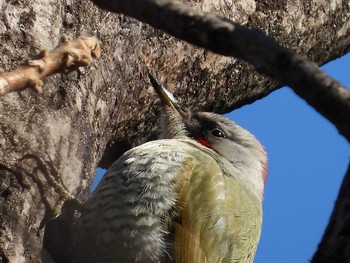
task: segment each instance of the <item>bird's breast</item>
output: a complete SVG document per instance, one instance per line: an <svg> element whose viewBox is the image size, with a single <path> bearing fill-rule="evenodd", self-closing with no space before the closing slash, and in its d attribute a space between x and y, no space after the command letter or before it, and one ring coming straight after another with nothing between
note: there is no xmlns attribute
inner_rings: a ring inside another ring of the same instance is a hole
<svg viewBox="0 0 350 263"><path fill-rule="evenodd" d="M223 164L217 162L217 157L215 158L200 148L194 147L190 155L194 157L191 161L191 165L187 164L188 168L188 172L178 175L174 189L177 195L176 204L177 212L178 216L174 223L175 262L251 262L254 256L257 244L259 239L262 220L262 211L260 201L238 180L239 176L232 176L226 172L235 172L229 167L222 167Z"/></svg>

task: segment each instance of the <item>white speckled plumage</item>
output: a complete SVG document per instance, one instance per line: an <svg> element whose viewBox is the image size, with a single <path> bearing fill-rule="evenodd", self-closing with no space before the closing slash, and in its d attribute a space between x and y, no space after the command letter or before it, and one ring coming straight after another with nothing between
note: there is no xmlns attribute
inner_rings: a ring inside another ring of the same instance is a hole
<svg viewBox="0 0 350 263"><path fill-rule="evenodd" d="M166 230L164 225L165 217L174 205L176 198L173 190L174 180L178 174L182 173L184 168L182 164L193 157L186 153L188 147L186 143L182 144L174 140L152 141L139 147L134 148L127 152L110 167L97 188L85 205L88 209L81 217L79 233L80 245L89 246L88 250L79 255L79 262L157 262L165 250L164 235Z"/></svg>

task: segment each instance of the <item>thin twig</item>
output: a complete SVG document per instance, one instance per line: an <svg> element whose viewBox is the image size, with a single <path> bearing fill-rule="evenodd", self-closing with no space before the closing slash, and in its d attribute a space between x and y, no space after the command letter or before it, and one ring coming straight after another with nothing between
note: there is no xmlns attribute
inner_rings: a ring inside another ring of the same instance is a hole
<svg viewBox="0 0 350 263"><path fill-rule="evenodd" d="M61 44L56 47L55 49L50 52L43 50L35 57L27 62L25 65L21 66L14 70L9 72L0 73L0 97L11 91L22 90L26 88L33 88L35 91L40 92L43 84L42 79L49 75L60 72L70 72L82 66L87 66L91 64L93 58L99 58L101 53L98 41L95 37L80 37L74 40L64 35Z"/></svg>

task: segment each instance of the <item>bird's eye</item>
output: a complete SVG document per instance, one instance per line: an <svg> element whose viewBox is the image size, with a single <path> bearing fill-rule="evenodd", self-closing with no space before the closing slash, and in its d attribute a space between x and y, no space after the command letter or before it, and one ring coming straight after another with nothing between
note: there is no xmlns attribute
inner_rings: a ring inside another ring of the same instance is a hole
<svg viewBox="0 0 350 263"><path fill-rule="evenodd" d="M211 131L211 135L215 136L213 137L221 138L225 138L226 136L226 134L224 132L217 128L216 128L212 130Z"/></svg>

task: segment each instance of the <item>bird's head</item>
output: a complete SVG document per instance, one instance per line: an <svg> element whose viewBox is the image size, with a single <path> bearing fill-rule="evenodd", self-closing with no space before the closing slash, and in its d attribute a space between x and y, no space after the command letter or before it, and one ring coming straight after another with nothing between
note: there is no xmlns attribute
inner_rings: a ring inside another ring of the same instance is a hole
<svg viewBox="0 0 350 263"><path fill-rule="evenodd" d="M231 120L221 115L207 112L193 112L182 107L170 92L160 83L155 78L150 75L151 82L162 102L165 107L163 115L161 119L162 125L162 131L161 138L169 138L167 139L189 137L206 147L211 149L232 164L235 169L241 174L245 174L247 180L256 185L257 191L259 196L263 196L263 190L267 175L267 156L263 147L257 139L248 131L241 127Z"/></svg>

